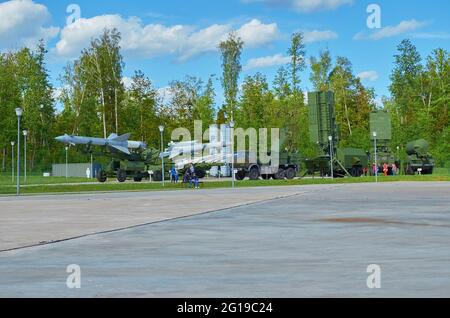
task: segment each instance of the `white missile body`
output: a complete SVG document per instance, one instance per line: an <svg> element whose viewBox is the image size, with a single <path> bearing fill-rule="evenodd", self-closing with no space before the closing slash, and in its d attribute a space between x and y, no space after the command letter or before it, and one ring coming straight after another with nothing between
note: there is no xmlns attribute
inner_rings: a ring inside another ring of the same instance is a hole
<svg viewBox="0 0 450 318"><path fill-rule="evenodd" d="M129 149L136 150L145 150L147 147L145 143L137 141L132 141L128 140L131 134L126 134L119 136L116 134L111 134L107 139L99 138L69 135L65 134L65 135L54 138L60 142L70 145L90 145L107 147L111 149L117 150L126 154L131 154Z"/></svg>

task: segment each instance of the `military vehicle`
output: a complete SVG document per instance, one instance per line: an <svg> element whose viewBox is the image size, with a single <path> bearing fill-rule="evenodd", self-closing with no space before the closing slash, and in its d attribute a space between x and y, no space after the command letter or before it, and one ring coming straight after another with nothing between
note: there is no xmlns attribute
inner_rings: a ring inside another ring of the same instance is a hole
<svg viewBox="0 0 450 318"><path fill-rule="evenodd" d="M300 157L298 153L284 151L278 154L279 161L277 165L272 165L272 161L264 164L258 159L256 154L248 152L236 155L237 159L234 167L236 171L236 180L243 180L247 177L251 180L258 180L260 177L265 180L273 179L278 180L286 179L290 180L294 179L299 171L300 163ZM246 158L240 162L239 158ZM272 152L267 155L272 155Z"/></svg>
<svg viewBox="0 0 450 318"><path fill-rule="evenodd" d="M100 138L77 136L69 135L65 135L54 138L59 142L69 145L78 147L81 152L98 156L110 158L111 160L109 164L98 171L96 178L101 183L106 182L109 177L115 177L120 182L125 182L127 178L131 178L136 182L141 182L142 180L150 177L149 171L153 171L153 180L158 181L162 181L162 174L160 152L154 149L147 149L147 146L142 142L129 140L130 134L119 136L115 134L111 134L108 138ZM101 148L101 152L94 153L93 145ZM167 168L165 174L167 177Z"/></svg>
<svg viewBox="0 0 450 318"><path fill-rule="evenodd" d="M363 149L347 148L338 148L339 141L338 128L336 123L334 93L332 92L309 92L308 98L310 138L311 142L316 143L319 156L312 159L306 159L305 163L307 171L306 174L314 175L318 171L322 177L326 175L331 176L331 161L333 161L333 177L342 177L346 176L353 177L360 177L363 173L363 168L368 166L368 155Z"/></svg>
<svg viewBox="0 0 450 318"><path fill-rule="evenodd" d="M413 175L418 172L422 174L432 174L434 167L434 161L432 155L428 153L429 149L429 143L423 139L418 139L420 140L413 141L407 144L406 149L407 156L405 164L405 174Z"/></svg>
<svg viewBox="0 0 450 318"><path fill-rule="evenodd" d="M400 169L400 164L399 160L395 157L394 153L391 148L392 130L392 125L391 114L386 111L382 110L378 110L374 111L370 114L370 139L373 145L370 152L371 160L371 164L375 163L375 142L376 140L377 158L377 163L378 171L383 171L384 164L388 164L388 176L393 174L392 168L394 164Z"/></svg>
<svg viewBox="0 0 450 318"><path fill-rule="evenodd" d="M150 178L149 171L153 171L152 179L155 181L161 181L162 177L161 162L159 156L159 151L154 149L148 149L141 152L136 152L126 155L119 153L114 153L102 154L112 158L109 165L99 170L96 177L99 182L106 182L108 177L116 177L119 182L125 182L128 178L132 178L136 182L140 182L144 179ZM164 169L166 178L168 174L168 169Z"/></svg>

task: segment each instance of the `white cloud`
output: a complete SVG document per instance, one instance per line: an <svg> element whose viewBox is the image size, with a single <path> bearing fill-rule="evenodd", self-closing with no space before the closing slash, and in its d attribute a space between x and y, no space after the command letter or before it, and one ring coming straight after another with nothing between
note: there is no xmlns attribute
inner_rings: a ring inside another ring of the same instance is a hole
<svg viewBox="0 0 450 318"><path fill-rule="evenodd" d="M293 4L294 8L301 12L307 12L305 13L311 12L327 10L333 10L343 5L347 4L351 4L354 0L293 0Z"/></svg>
<svg viewBox="0 0 450 318"><path fill-rule="evenodd" d="M319 11L332 10L336 9L341 6L348 4L352 4L354 0L242 0L242 2L247 3L264 3L273 6L286 6L300 12L305 13L309 13Z"/></svg>
<svg viewBox="0 0 450 318"><path fill-rule="evenodd" d="M50 21L51 16L47 8L43 5L34 3L32 0L13 0L1 3L0 4L0 44L1 48L11 48L25 46L33 46L41 39L48 40L57 36L59 32L59 28L45 25Z"/></svg>
<svg viewBox="0 0 450 318"><path fill-rule="evenodd" d="M329 30L323 31L314 30L312 31L304 31L304 39L305 43L319 42L322 41L333 40L338 38L338 34L334 32Z"/></svg>
<svg viewBox="0 0 450 318"><path fill-rule="evenodd" d="M250 59L247 63L244 68L244 70L249 70L259 68L263 68L275 66L284 65L289 63L291 59L289 56L284 56L281 54L277 54L275 55Z"/></svg>
<svg viewBox="0 0 450 318"><path fill-rule="evenodd" d="M61 33L61 39L56 45L55 52L58 56L69 57L77 56L82 49L88 46L91 39L100 35L105 28L117 28L122 34L121 46L126 54L147 58L170 54L175 55L177 60L184 61L202 53L215 52L219 43L227 37L228 33L234 29L232 24L216 24L200 29L185 25L179 25L167 26L159 24L152 24L144 25L140 19L136 17L125 19L118 15L103 15L87 19L83 18L64 28ZM271 43L279 37L277 24L265 24L255 19L237 28L237 33L244 41L247 47L257 47Z"/></svg>
<svg viewBox="0 0 450 318"><path fill-rule="evenodd" d="M52 97L56 100L58 100L61 96L63 92L64 87L55 87L54 89L53 87L52 93Z"/></svg>
<svg viewBox="0 0 450 318"><path fill-rule="evenodd" d="M174 96L173 92L170 86L166 86L158 89L157 90L158 95L163 103L164 104L166 104L170 102Z"/></svg>
<svg viewBox="0 0 450 318"><path fill-rule="evenodd" d="M125 88L127 89L131 88L133 80L132 78L124 76L123 78L122 76L122 81L121 81Z"/></svg>
<svg viewBox="0 0 450 318"><path fill-rule="evenodd" d="M416 33L412 34L413 39L414 38L421 39L436 39L441 40L450 39L450 33L440 32L419 32L421 33Z"/></svg>
<svg viewBox="0 0 450 318"><path fill-rule="evenodd" d="M414 31L423 27L426 25L426 22L417 21L413 19L413 20L402 21L398 25L394 26L388 26L377 30L368 35L363 32L357 33L354 37L355 40L361 40L365 39L376 40L380 40L385 38L389 38Z"/></svg>
<svg viewBox="0 0 450 318"><path fill-rule="evenodd" d="M376 71L365 71L360 73L356 76L358 77L362 80L375 81L380 77Z"/></svg>
<svg viewBox="0 0 450 318"><path fill-rule="evenodd" d="M266 45L279 38L279 33L278 28L276 23L269 24L265 24L258 20L254 19L249 22L243 25L237 30L237 33L242 39L247 47L257 47L261 46Z"/></svg>

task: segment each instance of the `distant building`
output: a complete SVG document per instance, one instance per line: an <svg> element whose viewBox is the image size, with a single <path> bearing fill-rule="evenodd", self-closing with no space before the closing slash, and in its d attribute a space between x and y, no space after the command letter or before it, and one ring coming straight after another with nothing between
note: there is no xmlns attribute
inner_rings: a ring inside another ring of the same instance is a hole
<svg viewBox="0 0 450 318"><path fill-rule="evenodd" d="M89 167L91 178L96 178L97 172L101 169L101 165L97 163L93 163L92 168L90 163L72 163L67 165L67 177L73 177L86 178L86 172ZM52 176L59 177L66 177L66 164L52 164Z"/></svg>

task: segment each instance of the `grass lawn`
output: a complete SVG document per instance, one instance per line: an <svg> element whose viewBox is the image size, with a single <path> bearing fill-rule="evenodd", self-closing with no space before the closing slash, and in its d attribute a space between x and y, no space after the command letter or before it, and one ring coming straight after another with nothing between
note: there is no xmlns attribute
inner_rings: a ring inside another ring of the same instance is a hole
<svg viewBox="0 0 450 318"><path fill-rule="evenodd" d="M49 177L37 176L31 175L33 176L27 176L27 183L24 182L24 178L25 177L21 176L21 184L31 185L46 184L55 184L72 183L93 182L97 180L82 178L68 178L67 181L65 177ZM15 185L17 181L15 178L13 183L10 175L6 176L0 174L0 186L8 186Z"/></svg>
<svg viewBox="0 0 450 318"><path fill-rule="evenodd" d="M183 189L187 188L181 184L172 184L166 181L166 185L163 189L161 183L152 183L148 182L136 183L129 182L120 184L119 183L93 184L65 184L68 183L82 183L91 182L94 180L79 178L70 178L67 180L64 178L48 178L29 176L27 182L28 186L21 188L21 193L26 194L61 193L96 192L117 191L143 191L166 190L166 191ZM373 177L330 179L322 179L317 177L316 179L309 178L294 180L282 180L236 181L236 187L284 186L299 185L322 184L333 184L354 183L375 182ZM420 176L401 176L389 177L379 176L379 182L412 181L450 181L450 175L442 175ZM4 195L15 194L16 190L15 186L11 183L11 177L0 177L0 195ZM231 188L231 181L212 181L201 184L201 188Z"/></svg>

